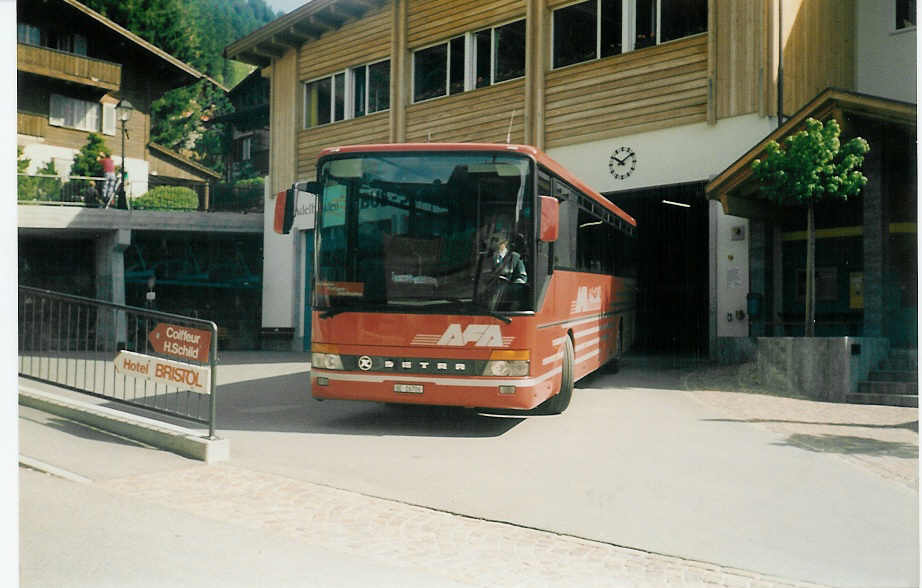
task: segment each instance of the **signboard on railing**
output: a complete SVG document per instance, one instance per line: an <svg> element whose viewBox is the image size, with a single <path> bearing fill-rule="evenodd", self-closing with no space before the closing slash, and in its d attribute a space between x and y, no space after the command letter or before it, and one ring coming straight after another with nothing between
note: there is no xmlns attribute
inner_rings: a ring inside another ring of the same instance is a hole
<svg viewBox="0 0 922 588"><path fill-rule="evenodd" d="M148 340L157 353L169 355L183 359L193 360L204 363L208 362L212 335L210 331L174 325L167 323L160 323L148 334Z"/></svg>
<svg viewBox="0 0 922 588"><path fill-rule="evenodd" d="M115 357L115 368L117 373L194 391L203 394L210 394L211 374L210 367L195 365L141 354L123 350Z"/></svg>

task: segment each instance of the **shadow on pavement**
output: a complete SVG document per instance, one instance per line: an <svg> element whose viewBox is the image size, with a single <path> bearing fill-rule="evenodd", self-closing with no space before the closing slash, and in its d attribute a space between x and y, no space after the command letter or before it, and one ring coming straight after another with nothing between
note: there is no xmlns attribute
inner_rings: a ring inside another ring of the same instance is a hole
<svg viewBox="0 0 922 588"><path fill-rule="evenodd" d="M905 459L918 459L918 448L912 444L900 442L893 442L861 437L835 435L827 434L820 435L798 434L791 434L784 443L776 443L775 445L795 447L821 453L834 453L852 455L887 456Z"/></svg>
<svg viewBox="0 0 922 588"><path fill-rule="evenodd" d="M801 424L806 425L834 426L879 429L905 429L918 432L918 420L897 424L873 424L851 423L818 422L814 421L804 421L777 419L725 419L701 419L706 422L732 422L758 424L771 423Z"/></svg>
<svg viewBox="0 0 922 588"><path fill-rule="evenodd" d="M122 437L96 429L80 423L56 417L48 417L44 419L34 419L20 414L19 418L25 420L60 431L69 435L93 441L97 441L133 447L148 447L141 443Z"/></svg>
<svg viewBox="0 0 922 588"><path fill-rule="evenodd" d="M217 430L234 430L359 435L435 436L452 437L499 437L522 421L523 417L493 416L462 408L406 405L386 405L372 402L329 400L321 402L311 398L308 386L308 375L307 371L218 386Z"/></svg>

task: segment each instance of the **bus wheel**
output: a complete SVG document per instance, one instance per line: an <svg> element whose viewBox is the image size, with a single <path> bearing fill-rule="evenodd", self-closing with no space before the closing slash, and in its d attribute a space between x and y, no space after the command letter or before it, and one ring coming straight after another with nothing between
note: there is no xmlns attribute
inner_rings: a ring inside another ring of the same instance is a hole
<svg viewBox="0 0 922 588"><path fill-rule="evenodd" d="M547 415L560 414L565 411L570 403L574 386L573 366L574 362L574 351L572 342L570 338L566 337L564 345L564 353L562 369L560 391L555 395L551 397L537 407L536 410L538 414Z"/></svg>

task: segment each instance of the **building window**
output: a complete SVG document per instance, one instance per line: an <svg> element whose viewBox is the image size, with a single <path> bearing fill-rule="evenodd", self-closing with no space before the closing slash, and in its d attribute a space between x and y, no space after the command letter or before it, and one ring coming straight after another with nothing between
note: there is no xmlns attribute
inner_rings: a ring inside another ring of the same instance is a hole
<svg viewBox="0 0 922 588"><path fill-rule="evenodd" d="M596 58L596 39L597 11L599 0L590 0L553 11L553 64L555 68L590 60Z"/></svg>
<svg viewBox="0 0 922 588"><path fill-rule="evenodd" d="M447 42L415 51L413 61L413 98L415 102L457 93L523 77L525 68L525 19L455 37Z"/></svg>
<svg viewBox="0 0 922 588"><path fill-rule="evenodd" d="M55 94L50 95L49 124L56 126L68 127L80 130L95 132L100 130L100 113L101 107L100 103L80 100Z"/></svg>
<svg viewBox="0 0 922 588"><path fill-rule="evenodd" d="M243 138L240 145L241 149L240 157L241 161L249 161L252 157L252 150L253 136L248 136Z"/></svg>
<svg viewBox="0 0 922 588"><path fill-rule="evenodd" d="M390 89L390 64L388 59L368 66L367 101L367 111L369 114L382 111L389 109Z"/></svg>
<svg viewBox="0 0 922 588"><path fill-rule="evenodd" d="M916 26L916 0L895 0L895 21L894 23L896 31L912 29Z"/></svg>
<svg viewBox="0 0 922 588"><path fill-rule="evenodd" d="M525 41L526 29L524 20L520 20L494 29L495 62L493 82L497 83L525 76Z"/></svg>
<svg viewBox="0 0 922 588"><path fill-rule="evenodd" d="M450 48L458 46L453 42L449 43L444 43L416 51L413 60L413 95L414 103L432 98L446 95L449 87L449 70Z"/></svg>
<svg viewBox="0 0 922 588"><path fill-rule="evenodd" d="M557 68L631 51L707 31L707 0L587 0L555 10L552 19L552 65Z"/></svg>
<svg viewBox="0 0 922 588"><path fill-rule="evenodd" d="M332 116L333 89L332 76L310 82L305 85L305 98L304 96L305 109L304 124L305 128L309 128L329 123L333 121Z"/></svg>
<svg viewBox="0 0 922 588"><path fill-rule="evenodd" d="M659 0L661 8L661 29L659 42L665 42L691 35L706 32L708 24L707 2L696 0Z"/></svg>
<svg viewBox="0 0 922 588"><path fill-rule="evenodd" d="M316 80L304 84L304 128L310 128L339 121L363 116L388 109L390 93L390 64L388 59L371 64L366 64Z"/></svg>
<svg viewBox="0 0 922 588"><path fill-rule="evenodd" d="M23 23L17 23L17 38L19 43L40 46L41 44L41 33L39 28L35 26Z"/></svg>
<svg viewBox="0 0 922 588"><path fill-rule="evenodd" d="M87 54L87 40L85 36L78 34L64 33L60 33L56 36L55 43L55 48L61 51L86 56Z"/></svg>

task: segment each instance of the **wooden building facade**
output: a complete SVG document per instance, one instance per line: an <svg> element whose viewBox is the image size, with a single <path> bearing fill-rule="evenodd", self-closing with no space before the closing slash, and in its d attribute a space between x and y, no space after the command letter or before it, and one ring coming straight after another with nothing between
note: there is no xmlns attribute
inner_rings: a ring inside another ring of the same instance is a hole
<svg viewBox="0 0 922 588"><path fill-rule="evenodd" d="M258 65L271 83L269 193L314 177L316 156L322 148L340 145L391 142L504 142L532 144L542 149L639 220L650 273L644 279L652 291L640 313L652 349L666 343L681 353L714 354L717 339L753 335L746 298L754 286L750 279L751 241L748 219L707 198L705 186L780 126L779 122L798 112L828 88L869 93L915 103L915 67L881 79L874 56L914 63L915 23L892 23L894 11L878 6L906 4L902 0L880 3L869 0L456 0L314 0L226 47L225 56ZM303 333L305 271L277 285L301 297L301 303L264 292L264 305L293 310L264 326L295 327ZM623 170L613 163L614 153L631 153L636 166ZM303 258L303 247L284 244L278 249ZM685 343L675 333L678 325L691 335Z"/></svg>

